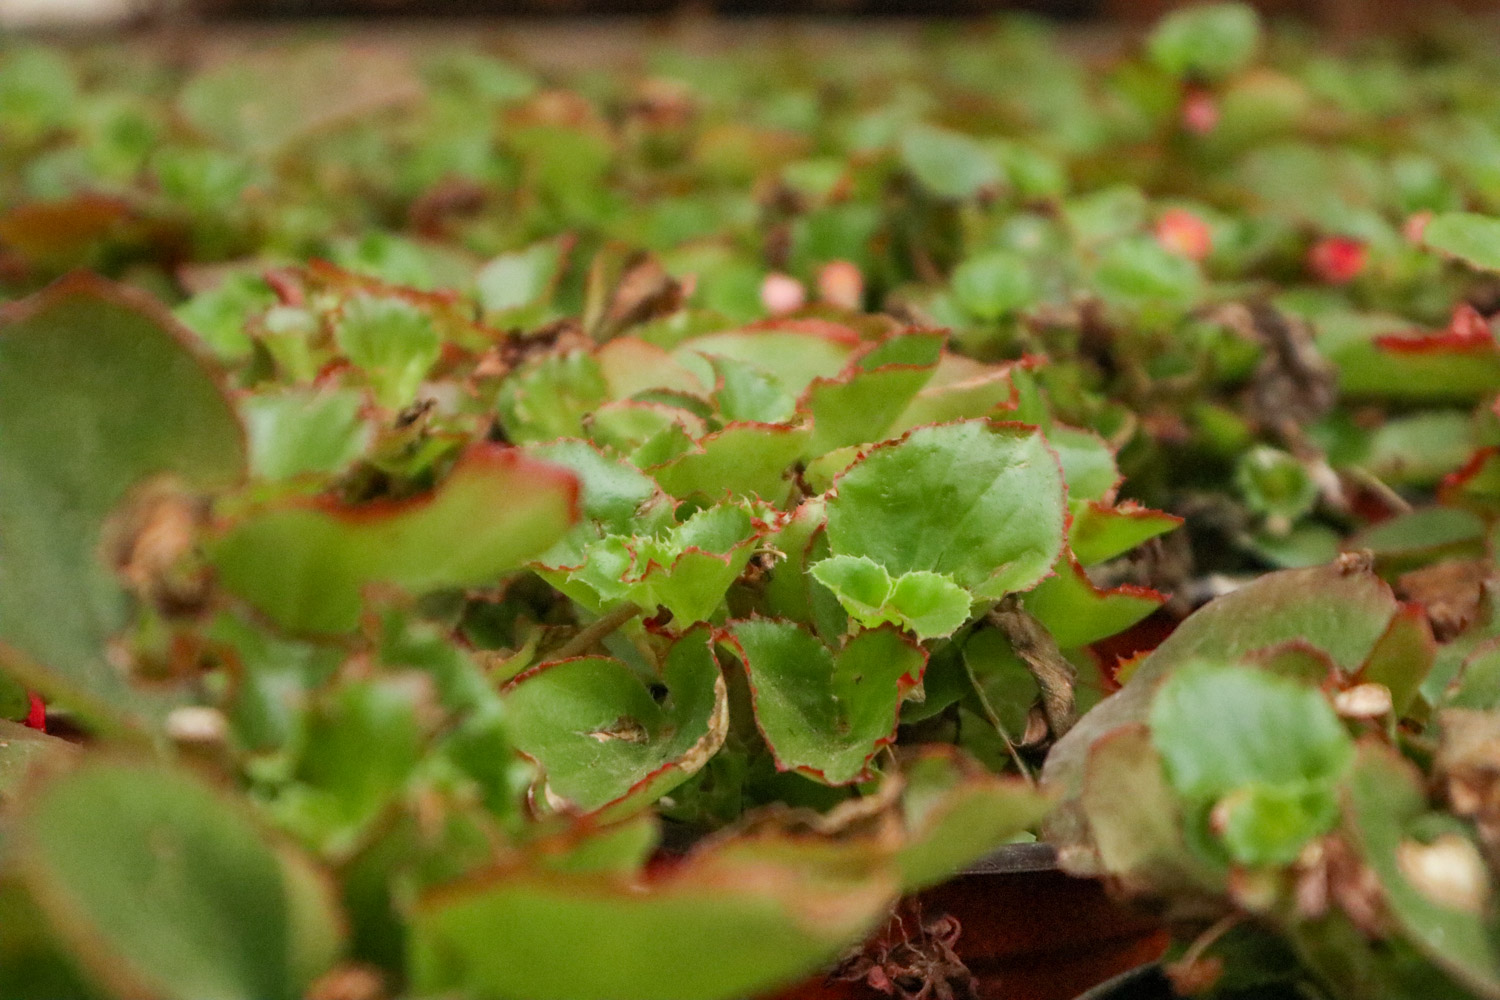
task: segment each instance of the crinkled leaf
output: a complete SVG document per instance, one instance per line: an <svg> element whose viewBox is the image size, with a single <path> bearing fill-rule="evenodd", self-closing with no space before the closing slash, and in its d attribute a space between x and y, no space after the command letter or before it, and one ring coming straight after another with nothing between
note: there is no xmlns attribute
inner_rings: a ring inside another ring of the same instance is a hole
<svg viewBox="0 0 1500 1000"><path fill-rule="evenodd" d="M563 354L549 354L523 368L505 380L497 400L497 412L510 440L519 443L545 442L560 437L584 437L583 417L608 399L609 389L596 359L587 352L573 351Z"/></svg>
<svg viewBox="0 0 1500 1000"><path fill-rule="evenodd" d="M717 387L714 397L720 413L729 422L744 421L768 423L784 422L793 417L797 402L775 377L758 366L750 362L723 356L711 356L709 360L717 380Z"/></svg>
<svg viewBox="0 0 1500 1000"><path fill-rule="evenodd" d="M728 728L728 692L704 630L699 629L680 637L665 658L660 679L666 695L656 698L641 677L622 662L598 656L545 663L518 676L505 690L506 727L516 747L540 765L549 794L572 808L614 816L644 808L697 772L722 745Z"/></svg>
<svg viewBox="0 0 1500 1000"><path fill-rule="evenodd" d="M654 480L627 462L608 458L586 442L564 440L527 448L528 454L573 472L579 480L582 519L564 538L536 558L535 563L548 568L576 568L584 562L587 545L607 535L648 534L671 525L674 503L662 493Z"/></svg>
<svg viewBox="0 0 1500 1000"><path fill-rule="evenodd" d="M1039 431L1021 426L972 421L917 429L899 441L879 445L838 478L828 504L828 536L834 555L868 556L895 576L920 569L944 574L979 597L995 598L1032 586L1044 576L1062 549L1065 511L1061 470Z"/></svg>
<svg viewBox="0 0 1500 1000"><path fill-rule="evenodd" d="M585 586L597 599L598 607L629 600L645 608L665 607L681 625L710 619L723 601L728 587L743 572L755 550L755 546L768 527L750 506L730 503L702 510L681 524L655 536L610 536L587 547L583 566L566 574L567 584Z"/></svg>
<svg viewBox="0 0 1500 1000"><path fill-rule="evenodd" d="M417 305L398 298L360 294L344 303L334 329L335 339L340 351L355 365L362 369L381 405L391 409L399 409L413 402L419 387L441 353L441 338L432 317Z"/></svg>
<svg viewBox="0 0 1500 1000"><path fill-rule="evenodd" d="M1047 441L1058 454L1067 486L1069 503L1076 508L1086 501L1102 501L1117 488L1121 479L1112 451L1100 436L1093 432L1055 424L1047 432Z"/></svg>
<svg viewBox="0 0 1500 1000"><path fill-rule="evenodd" d="M795 770L835 786L866 779L870 762L878 749L894 740L899 704L905 694L920 681L926 659L925 652L890 629L859 632L834 653L812 634L792 623L767 620L733 622L729 630L729 640L743 660L752 689L756 719L782 770Z"/></svg>
<svg viewBox="0 0 1500 1000"><path fill-rule="evenodd" d="M382 501L346 508L322 501L293 500L253 510L229 525L210 548L222 584L285 628L302 632L329 633L346 631L357 625L363 587L382 582L415 591L482 584L540 554L558 541L577 519L578 482L570 472L501 446L474 445L460 459L444 482L429 495L401 502Z"/></svg>
<svg viewBox="0 0 1500 1000"><path fill-rule="evenodd" d="M215 377L187 345L185 334L148 300L96 278L76 275L0 312L0 664L34 688L98 719L121 718L140 712L145 705L106 656L107 642L128 623L130 605L100 551L104 523L133 487L152 476L172 476L195 488L224 487L242 476L246 449L240 424Z"/></svg>
<svg viewBox="0 0 1500 1000"><path fill-rule="evenodd" d="M922 425L986 417L1013 407L1016 402L1016 389L1011 377L1011 365L988 365L948 353L943 353L931 377L889 429L889 434L899 434Z"/></svg>
<svg viewBox="0 0 1500 1000"><path fill-rule="evenodd" d="M273 846L261 831L217 793L185 775L142 764L92 762L31 793L15 828L15 861L50 922L88 972L119 994L200 1000L204 997L296 1000L337 955L342 928L326 887L304 861Z"/></svg>
<svg viewBox="0 0 1500 1000"><path fill-rule="evenodd" d="M921 640L950 635L968 620L971 602L968 593L944 575L929 571L914 571L892 578L882 566L866 557L835 556L817 563L810 568L814 578L832 591L851 618L869 629L888 622L911 631Z"/></svg>

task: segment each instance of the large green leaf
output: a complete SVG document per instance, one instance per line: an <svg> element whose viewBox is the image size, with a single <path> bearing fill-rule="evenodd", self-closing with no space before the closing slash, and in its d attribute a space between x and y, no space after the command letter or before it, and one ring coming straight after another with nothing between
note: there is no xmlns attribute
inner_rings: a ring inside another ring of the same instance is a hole
<svg viewBox="0 0 1500 1000"><path fill-rule="evenodd" d="M546 779L549 801L561 800L565 807L614 815L646 807L699 770L723 743L728 727L728 692L705 631L698 628L679 639L664 660L660 681L667 693L658 701L641 676L616 659L587 657L545 663L517 676L506 689L506 727L516 747L539 764Z"/></svg>
<svg viewBox="0 0 1500 1000"><path fill-rule="evenodd" d="M1323 693L1301 682L1251 668L1203 662L1183 666L1163 683L1150 710L1150 730L1169 781L1186 806L1190 832L1209 837L1209 811L1216 811L1216 829L1230 858L1246 864L1290 864L1309 840L1331 828L1338 817L1336 787L1353 759L1353 744Z"/></svg>
<svg viewBox="0 0 1500 1000"><path fill-rule="evenodd" d="M744 663L752 690L756 720L781 770L795 770L833 785L847 784L868 778L869 764L878 749L894 740L900 701L921 679L927 654L895 631L887 628L857 633L835 654L811 633L792 623L767 620L733 622L727 638Z"/></svg>
<svg viewBox="0 0 1500 1000"><path fill-rule="evenodd" d="M235 807L193 778L149 765L95 761L49 783L31 794L15 826L14 859L24 880L54 928L86 970L116 995L203 1000L299 1000L314 977L327 969L337 954L342 929L326 887L307 863L278 848Z"/></svg>
<svg viewBox="0 0 1500 1000"><path fill-rule="evenodd" d="M875 928L897 891L893 873L875 858L860 864L789 845L733 842L692 855L653 880L513 868L434 892L420 903L414 917L410 964L413 988L422 995L459 995L481 1000L724 1000L762 994L810 975Z"/></svg>
<svg viewBox="0 0 1500 1000"><path fill-rule="evenodd" d="M836 324L819 321L782 320L693 338L683 342L675 352L684 363L697 354L707 358L725 358L757 366L773 377L792 395L800 395L814 378L832 378L843 370L861 346L861 339L855 331ZM714 385L713 371L709 368L705 384Z"/></svg>
<svg viewBox="0 0 1500 1000"><path fill-rule="evenodd" d="M106 655L107 642L128 623L130 603L101 555L101 531L134 486L151 477L165 476L199 489L228 486L243 474L246 448L242 430L224 392L206 363L188 346L191 337L149 300L96 278L78 274L0 312L0 666L42 692L98 719L138 716L146 704Z"/></svg>
<svg viewBox="0 0 1500 1000"><path fill-rule="evenodd" d="M806 452L807 457L818 457L833 449L882 439L891 425L932 376L945 338L941 333L919 331L900 335L875 347L836 379L815 379L808 387L800 405L813 416L813 431Z"/></svg>
<svg viewBox="0 0 1500 1000"><path fill-rule="evenodd" d="M828 536L833 554L869 557L895 576L919 570L943 573L980 598L994 598L1033 586L1046 574L1062 551L1066 511L1061 470L1041 433L1033 428L978 420L917 429L898 441L877 446L838 478L827 505Z"/></svg>
<svg viewBox="0 0 1500 1000"><path fill-rule="evenodd" d="M36 762L69 754L76 749L69 742L9 720L0 719L0 803L7 802L24 781Z"/></svg>
<svg viewBox="0 0 1500 1000"><path fill-rule="evenodd" d="M344 508L325 501L292 500L251 511L228 526L210 548L223 585L287 629L318 633L346 632L358 623L363 587L382 582L415 591L487 583L554 545L577 519L578 482L570 472L512 449L491 445L474 445L460 459L446 479L432 494L404 502L379 502Z"/></svg>

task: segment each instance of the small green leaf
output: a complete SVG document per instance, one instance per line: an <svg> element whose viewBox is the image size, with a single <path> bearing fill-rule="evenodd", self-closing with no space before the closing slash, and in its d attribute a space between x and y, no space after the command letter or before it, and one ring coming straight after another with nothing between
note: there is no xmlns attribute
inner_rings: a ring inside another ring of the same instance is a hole
<svg viewBox="0 0 1500 1000"><path fill-rule="evenodd" d="M906 129L900 140L900 153L903 164L921 186L939 197L957 200L971 198L988 189L998 187L1002 177L998 158L974 138L961 133L925 124L917 124Z"/></svg>
<svg viewBox="0 0 1500 1000"><path fill-rule="evenodd" d="M1198 267L1192 260L1167 250L1148 237L1129 237L1114 242L1104 251L1094 273L1095 286L1106 300L1130 308L1161 306L1185 310L1200 296L1203 279Z"/></svg>
<svg viewBox="0 0 1500 1000"><path fill-rule="evenodd" d="M691 338L680 344L675 353L687 365L695 355L704 359L726 358L758 367L774 378L791 394L800 395L814 378L832 378L842 372L864 342L855 330L823 321L780 320L759 324L752 327Z"/></svg>
<svg viewBox="0 0 1500 1000"><path fill-rule="evenodd" d="M257 393L242 400L241 408L250 440L251 468L257 476L275 481L309 473L338 473L363 452L371 437L372 428L361 419L362 396L355 391L291 389L286 391Z"/></svg>
<svg viewBox="0 0 1500 1000"><path fill-rule="evenodd" d="M1145 618L1165 603L1165 596L1146 588L1128 585L1104 591L1094 585L1078 562L1070 560L1059 565L1056 574L1044 580L1023 597L1024 608L1051 632L1059 647L1066 649L1085 646L1121 632Z"/></svg>
<svg viewBox="0 0 1500 1000"><path fill-rule="evenodd" d="M380 404L391 409L400 409L413 401L422 382L441 354L441 338L432 318L418 306L397 298L360 294L344 303L335 326L335 339L339 348L352 363L363 370Z"/></svg>
<svg viewBox="0 0 1500 1000"><path fill-rule="evenodd" d="M475 276L475 289L481 308L490 322L505 322L508 314L543 304L555 286L566 261L567 245L563 240L547 240L524 249L499 255L483 266Z"/></svg>
<svg viewBox="0 0 1500 1000"><path fill-rule="evenodd" d="M491 445L475 445L462 456L446 480L431 495L400 503L378 502L359 507L340 507L319 501L291 500L252 511L231 524L210 548L222 584L288 630L330 634L350 630L358 623L363 587L388 582L415 592L489 582L554 545L577 519L577 479L566 470L530 459L517 450Z"/></svg>
<svg viewBox="0 0 1500 1000"><path fill-rule="evenodd" d="M1033 586L1047 573L1062 549L1065 516L1061 470L1040 433L1032 429L977 420L917 429L899 441L879 445L837 479L828 504L828 536L834 555L868 556L895 576L917 570L940 572L979 598L994 598Z"/></svg>
<svg viewBox="0 0 1500 1000"><path fill-rule="evenodd" d="M834 556L810 567L813 577L832 591L851 618L870 629L889 622L911 631L921 640L950 635L968 620L971 602L968 593L941 574L928 571L913 571L893 579L882 566L866 557Z"/></svg>
<svg viewBox="0 0 1500 1000"><path fill-rule="evenodd" d="M1254 8L1242 3L1212 3L1187 7L1169 14L1154 29L1147 43L1147 50L1153 63L1174 76L1212 81L1227 77L1246 67L1254 57L1260 38L1260 23Z"/></svg>
<svg viewBox="0 0 1500 1000"><path fill-rule="evenodd" d="M1465 212L1445 212L1434 216L1423 229L1422 240L1430 248L1459 259L1479 270L1500 272L1500 218Z"/></svg>
<svg viewBox="0 0 1500 1000"><path fill-rule="evenodd" d="M697 629L678 639L665 659L660 680L667 693L657 700L639 675L618 660L592 656L546 663L518 675L505 690L506 725L516 747L540 765L551 797L577 809L617 817L646 807L697 772L722 746L728 727L728 693L704 629Z"/></svg>
<svg viewBox="0 0 1500 1000"><path fill-rule="evenodd" d="M1027 259L1010 251L990 251L966 260L955 269L952 279L953 294L962 308L977 319L990 322L1031 305L1039 293Z"/></svg>
<svg viewBox="0 0 1500 1000"><path fill-rule="evenodd" d="M1182 523L1182 519L1173 515L1141 507L1130 502L1111 507L1092 501L1075 507L1069 533L1069 543L1081 566L1090 566L1119 556L1142 543L1174 529Z"/></svg>
<svg viewBox="0 0 1500 1000"><path fill-rule="evenodd" d="M41 908L87 971L117 994L200 1000L206 996L233 1000L297 1000L337 955L340 923L327 889L305 862L275 846L222 796L187 776L148 765L94 762L55 780L30 795L15 828L15 861Z"/></svg>
<svg viewBox="0 0 1500 1000"><path fill-rule="evenodd" d="M874 753L894 739L900 700L920 681L926 658L922 650L890 629L859 632L835 654L810 633L789 622L755 620L732 623L729 640L743 661L752 688L756 720L781 770L795 770L835 786L866 780Z"/></svg>

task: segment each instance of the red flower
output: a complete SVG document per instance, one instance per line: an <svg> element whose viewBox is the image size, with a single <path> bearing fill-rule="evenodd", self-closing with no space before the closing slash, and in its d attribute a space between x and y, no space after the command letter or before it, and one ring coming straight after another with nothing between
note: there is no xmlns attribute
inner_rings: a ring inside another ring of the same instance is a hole
<svg viewBox="0 0 1500 1000"><path fill-rule="evenodd" d="M1349 237L1337 236L1321 239L1310 248L1307 259L1308 268L1321 280L1330 284L1346 284L1361 273L1367 264L1368 256L1367 248L1363 242Z"/></svg>
<svg viewBox="0 0 1500 1000"><path fill-rule="evenodd" d="M33 692L28 692L29 702L29 710L24 723L27 727L46 732L46 715L45 704L41 698Z"/></svg>

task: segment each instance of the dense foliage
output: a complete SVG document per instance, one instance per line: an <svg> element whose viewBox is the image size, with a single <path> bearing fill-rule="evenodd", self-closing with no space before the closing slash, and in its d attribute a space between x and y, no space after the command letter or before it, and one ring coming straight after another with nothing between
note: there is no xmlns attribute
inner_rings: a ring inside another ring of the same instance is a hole
<svg viewBox="0 0 1500 1000"><path fill-rule="evenodd" d="M1173 15L1129 53L1086 59L1030 21L843 52L660 52L643 71L555 80L472 50L405 59L286 47L187 70L119 51L5 47L0 55L0 418L0 996L242 998L448 996L575 1000L749 997L826 967L883 921L898 895L935 883L998 845L1043 831L1068 867L1162 910L1183 933L1174 971L1185 990L1298 989L1313 997L1500 996L1500 806L1500 527L1500 91L1500 52L1458 34L1334 55L1315 37L1264 34L1248 8L1220 4Z"/></svg>

